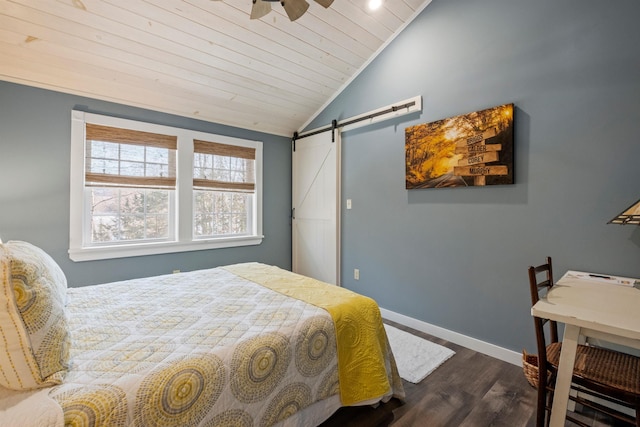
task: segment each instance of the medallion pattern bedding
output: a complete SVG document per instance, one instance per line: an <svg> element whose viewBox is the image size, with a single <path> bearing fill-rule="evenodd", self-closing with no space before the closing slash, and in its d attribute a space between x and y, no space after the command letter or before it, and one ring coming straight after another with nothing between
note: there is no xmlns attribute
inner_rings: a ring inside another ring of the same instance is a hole
<svg viewBox="0 0 640 427"><path fill-rule="evenodd" d="M377 307L363 309L354 301L362 296L278 268L256 263L249 263L211 269L68 289L62 299L66 301L64 319L68 334L61 334L60 369L56 377L63 380L24 387L10 383L0 385L0 426L274 426L317 425L342 405L370 404L404 394ZM5 274L5 300L0 303L9 307L13 301L20 313L26 313L24 295L31 291L28 276L18 272L15 255L0 254ZM2 375L13 369L15 358L8 343L5 350L0 346ZM29 265L30 275L47 277L47 266ZM13 300L8 292L7 279L13 284ZM347 301L350 307L337 309L341 300ZM6 328L1 325L2 339L6 344ZM326 307L327 300L334 300L334 307Z"/></svg>

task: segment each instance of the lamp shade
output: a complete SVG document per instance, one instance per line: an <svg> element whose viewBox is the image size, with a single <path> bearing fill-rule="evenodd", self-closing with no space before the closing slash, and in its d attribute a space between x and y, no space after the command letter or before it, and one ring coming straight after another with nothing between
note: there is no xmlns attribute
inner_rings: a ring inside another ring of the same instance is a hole
<svg viewBox="0 0 640 427"><path fill-rule="evenodd" d="M628 224L635 225L640 225L640 199L638 201L608 222L610 224L620 224L624 225Z"/></svg>

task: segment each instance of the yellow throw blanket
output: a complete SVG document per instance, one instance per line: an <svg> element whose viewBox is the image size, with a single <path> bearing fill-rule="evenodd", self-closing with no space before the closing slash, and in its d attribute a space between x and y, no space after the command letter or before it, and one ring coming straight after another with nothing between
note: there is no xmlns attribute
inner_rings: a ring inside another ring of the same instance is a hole
<svg viewBox="0 0 640 427"><path fill-rule="evenodd" d="M333 319L336 329L339 378L342 405L353 405L385 395L393 388L403 398L402 386L393 357L389 347L378 305L374 300L337 286L333 286L320 281L272 266L256 263L247 263L222 267L234 274L288 296L296 298L327 310Z"/></svg>

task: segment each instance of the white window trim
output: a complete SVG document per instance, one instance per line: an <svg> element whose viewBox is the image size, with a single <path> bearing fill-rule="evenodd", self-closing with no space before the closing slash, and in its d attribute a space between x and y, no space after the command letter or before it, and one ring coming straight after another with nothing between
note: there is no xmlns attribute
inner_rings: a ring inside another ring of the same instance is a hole
<svg viewBox="0 0 640 427"><path fill-rule="evenodd" d="M70 233L69 254L72 261L84 261L212 249L254 245L260 245L264 237L262 227L262 179L263 173L262 142L212 134L191 130L124 119L72 110L71 120L70 218ZM177 207L175 218L175 239L171 241L136 243L105 246L86 246L83 241L83 233L88 219L84 216L85 161L85 126L87 122L102 125L158 133L177 135L178 140L176 201ZM226 236L222 238L193 239L193 213L192 209L193 197L193 139L208 140L229 144L256 148L255 171L256 176L255 191L256 196L252 214L254 234L239 236Z"/></svg>

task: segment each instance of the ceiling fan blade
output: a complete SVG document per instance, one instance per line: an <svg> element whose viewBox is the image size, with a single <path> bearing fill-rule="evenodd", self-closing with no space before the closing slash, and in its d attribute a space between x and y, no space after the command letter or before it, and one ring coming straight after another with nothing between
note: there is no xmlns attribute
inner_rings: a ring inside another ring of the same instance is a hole
<svg viewBox="0 0 640 427"><path fill-rule="evenodd" d="M271 3L266 1L260 0L253 0L253 3L250 16L250 19L258 19L268 14L271 10Z"/></svg>
<svg viewBox="0 0 640 427"><path fill-rule="evenodd" d="M303 15L307 10L310 4L305 0L282 0L281 2L290 20L294 21Z"/></svg>
<svg viewBox="0 0 640 427"><path fill-rule="evenodd" d="M327 8L332 4L334 0L315 0L316 2L326 8Z"/></svg>

